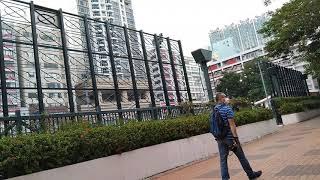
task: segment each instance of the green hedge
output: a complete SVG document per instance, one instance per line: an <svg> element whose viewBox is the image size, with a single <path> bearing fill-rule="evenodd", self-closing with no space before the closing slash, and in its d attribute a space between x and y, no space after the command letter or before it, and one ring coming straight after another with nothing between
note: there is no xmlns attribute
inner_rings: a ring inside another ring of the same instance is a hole
<svg viewBox="0 0 320 180"><path fill-rule="evenodd" d="M311 96L307 97L298 97L280 98L276 98L275 100L276 106L281 114L283 115L288 114L301 112L310 110L320 108L320 97L318 96Z"/></svg>
<svg viewBox="0 0 320 180"><path fill-rule="evenodd" d="M0 140L0 172L6 178L18 176L82 162L108 156L125 152L145 147L198 135L209 132L209 113L196 116L181 117L177 119L160 121L138 122L126 124L122 126L110 126L90 128L88 125L83 124L67 127L62 131L60 131L55 134L40 134L20 136L15 138L6 137ZM257 109L250 111L249 110L238 112L236 115L237 124L241 125L269 119L271 118L271 112L264 109Z"/></svg>

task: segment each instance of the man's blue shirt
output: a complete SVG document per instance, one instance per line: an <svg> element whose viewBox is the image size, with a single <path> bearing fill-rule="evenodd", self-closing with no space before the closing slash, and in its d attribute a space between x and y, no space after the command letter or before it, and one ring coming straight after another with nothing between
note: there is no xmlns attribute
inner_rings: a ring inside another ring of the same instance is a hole
<svg viewBox="0 0 320 180"><path fill-rule="evenodd" d="M224 103L220 103L222 104L218 104L214 107L216 111L217 110L218 110L222 118L226 125L227 123L228 127L229 125L228 119L233 119L234 117L234 112L230 106ZM231 131L229 127L229 131L227 135L227 139L233 139L233 136Z"/></svg>
<svg viewBox="0 0 320 180"><path fill-rule="evenodd" d="M223 103L224 104L217 104L215 107L215 109L217 109L221 115L223 120L224 120L225 123L228 123L228 119L233 119L234 117L234 113L231 107L230 106Z"/></svg>

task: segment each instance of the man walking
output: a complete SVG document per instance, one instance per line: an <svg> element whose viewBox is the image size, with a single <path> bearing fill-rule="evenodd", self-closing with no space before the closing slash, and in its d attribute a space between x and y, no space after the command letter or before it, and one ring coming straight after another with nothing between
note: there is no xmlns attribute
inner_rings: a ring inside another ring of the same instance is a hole
<svg viewBox="0 0 320 180"><path fill-rule="evenodd" d="M217 93L216 95L216 99L217 105L214 107L216 112L220 113L221 120L222 120L224 124L228 125L226 136L222 139L217 139L218 146L219 150L220 160L221 172L222 180L229 180L230 178L228 171L228 166L227 161L229 153L230 150L234 152L234 153L238 158L241 164L249 179L252 180L257 178L261 176L262 172L263 171L260 171L254 172L251 167L244 153L240 144L236 128L236 126L234 118L234 113L231 107L225 103L226 97L227 96L223 93Z"/></svg>

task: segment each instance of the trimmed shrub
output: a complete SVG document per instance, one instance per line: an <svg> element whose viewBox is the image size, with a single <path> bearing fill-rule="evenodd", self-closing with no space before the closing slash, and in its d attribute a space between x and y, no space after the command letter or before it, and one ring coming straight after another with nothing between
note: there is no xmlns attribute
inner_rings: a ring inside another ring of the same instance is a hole
<svg viewBox="0 0 320 180"><path fill-rule="evenodd" d="M70 125L66 126L63 131L60 131L54 134L42 134L26 135L13 138L7 137L0 139L0 172L6 178L18 176L64 166L82 162L134 150L140 148L203 134L209 132L209 113L196 116L181 117L173 120L138 122L129 123L122 126L111 126L97 127L91 128L88 124ZM271 111L264 109L256 109L241 111L236 113L236 120L238 125L243 125L249 123L266 120L271 118Z"/></svg>
<svg viewBox="0 0 320 180"><path fill-rule="evenodd" d="M296 113L310 110L320 108L320 97L316 96L310 96L306 97L296 97L280 98L276 98L275 101L276 106L279 111L282 115L293 113Z"/></svg>

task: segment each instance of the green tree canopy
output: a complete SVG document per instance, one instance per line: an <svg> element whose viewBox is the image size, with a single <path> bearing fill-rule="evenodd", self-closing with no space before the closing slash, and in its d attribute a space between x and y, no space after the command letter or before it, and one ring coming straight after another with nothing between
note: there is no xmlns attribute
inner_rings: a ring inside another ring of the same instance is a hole
<svg viewBox="0 0 320 180"><path fill-rule="evenodd" d="M222 79L220 79L220 82L217 87L217 91L226 93L228 96L235 97L245 97L246 95L247 90L242 80L242 78L241 74L233 73L235 72L231 72L229 73L225 73Z"/></svg>
<svg viewBox="0 0 320 180"><path fill-rule="evenodd" d="M257 65L257 61L268 61L265 57L261 57L248 62L244 65L244 69L243 72L239 74L235 73L225 73L223 78L220 81L220 82L217 87L217 91L224 92L229 96L237 98L239 97L243 97L251 101L257 101L262 99L265 98L265 93L264 91L260 73L259 69ZM268 82L268 79L265 75L265 79L267 87L268 89L270 82Z"/></svg>
<svg viewBox="0 0 320 180"><path fill-rule="evenodd" d="M309 70L316 76L320 77L320 0L292 0L285 4L279 9L272 13L272 16L270 20L264 24L263 28L259 31L266 37L272 37L272 40L268 42L265 49L269 52L269 56L274 57L285 55L289 56L292 55L292 50L297 48L300 53L305 61L309 62Z"/></svg>

